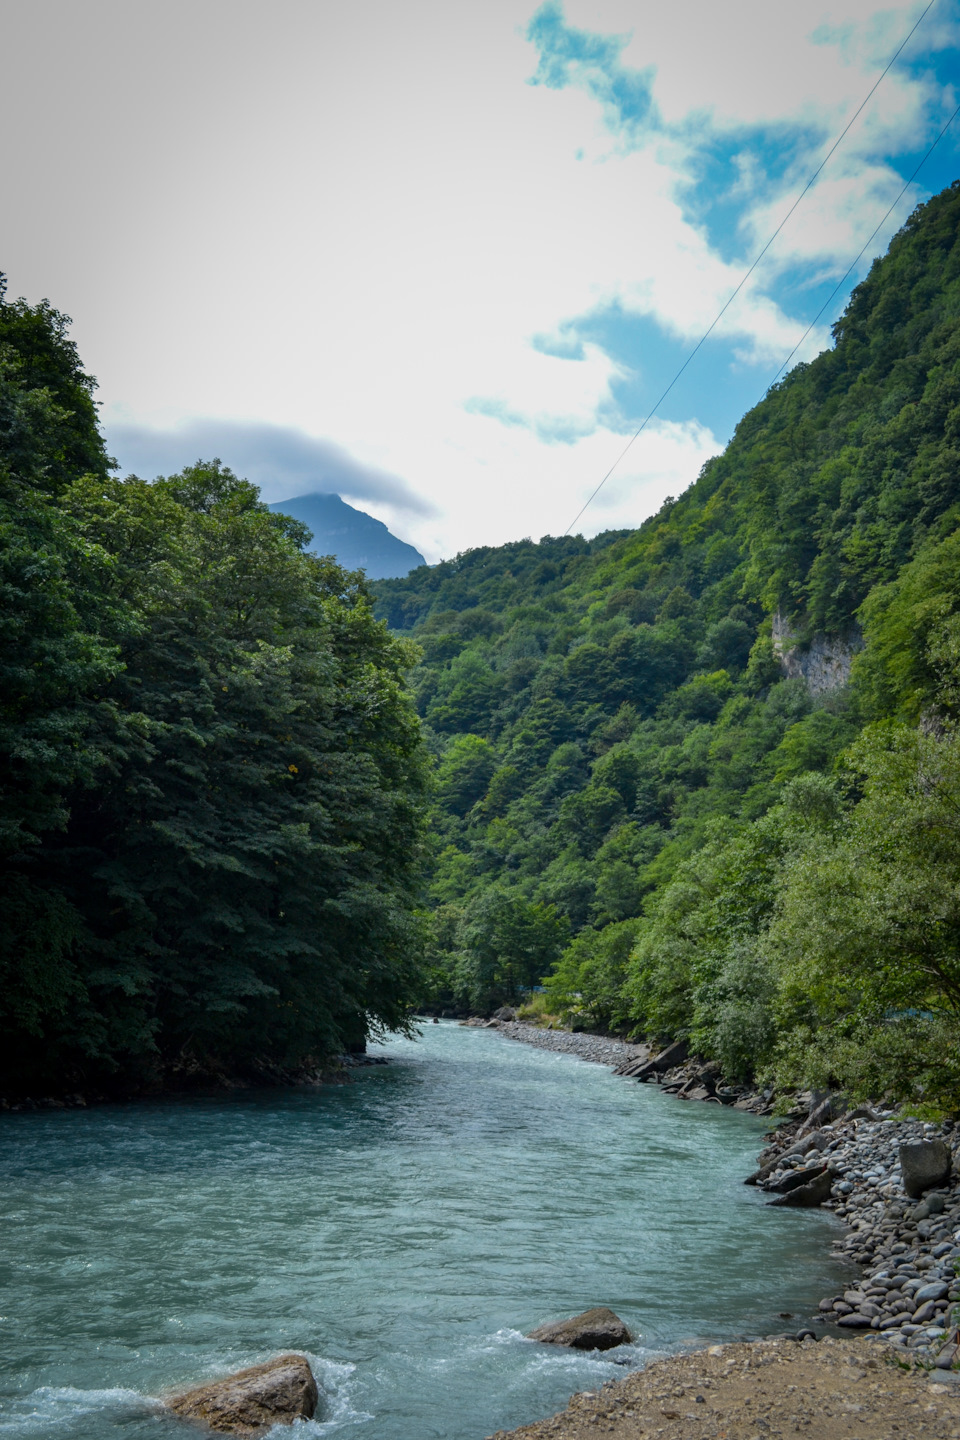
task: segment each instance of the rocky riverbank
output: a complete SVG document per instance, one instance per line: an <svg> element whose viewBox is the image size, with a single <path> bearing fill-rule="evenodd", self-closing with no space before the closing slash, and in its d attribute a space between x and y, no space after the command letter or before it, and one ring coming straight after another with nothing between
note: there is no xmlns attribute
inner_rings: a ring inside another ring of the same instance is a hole
<svg viewBox="0 0 960 1440"><path fill-rule="evenodd" d="M830 1185L822 1204L845 1222L849 1231L835 1243L836 1253L860 1266L863 1275L841 1293L821 1299L817 1322L843 1330L868 1331L910 1361L946 1366L957 1357L955 1303L960 1301L960 1134L951 1121L937 1126L890 1114L879 1115L863 1110L818 1124L816 1113L803 1124L784 1127L761 1157L761 1169L749 1179L783 1199L821 1174Z"/></svg>
<svg viewBox="0 0 960 1440"><path fill-rule="evenodd" d="M773 1112L773 1092L757 1092L748 1087L723 1084L717 1064L688 1057L683 1045L673 1045L654 1057L649 1045L591 1033L544 1028L517 1021L510 1010L505 1007L491 1019L472 1018L461 1023L467 1026L494 1028L514 1040L541 1048L575 1055L582 1059L613 1066L617 1073L629 1078L656 1082L667 1093L686 1099L707 1100L763 1115Z"/></svg>

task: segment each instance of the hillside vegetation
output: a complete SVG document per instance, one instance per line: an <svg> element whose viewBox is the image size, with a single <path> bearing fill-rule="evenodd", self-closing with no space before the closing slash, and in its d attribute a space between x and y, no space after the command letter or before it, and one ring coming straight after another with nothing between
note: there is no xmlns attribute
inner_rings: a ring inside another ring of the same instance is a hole
<svg viewBox="0 0 960 1440"><path fill-rule="evenodd" d="M47 304L6 303L0 288L0 969L0 1089L7 1093L138 1087L230 1075L269 1077L318 1065L379 1027L404 1027L415 992L421 942L415 906L425 769L417 722L403 680L408 651L373 618L362 578L305 553L306 527L263 506L254 488L214 461L153 484L113 478L97 427L92 382L82 370L63 317Z"/></svg>
<svg viewBox="0 0 960 1440"><path fill-rule="evenodd" d="M828 352L795 369L744 417L724 454L707 463L695 484L636 531L480 548L374 587L379 615L423 650L412 684L435 764L429 999L437 1007L485 1010L543 982L539 1006L579 1024L660 1036L688 1036L732 1076L826 1083L933 1104L960 1104L960 751L955 724L960 697L960 184L919 208L853 295ZM841 656L856 653L850 683L820 689L786 672L771 635L775 616L796 663L824 637Z"/></svg>

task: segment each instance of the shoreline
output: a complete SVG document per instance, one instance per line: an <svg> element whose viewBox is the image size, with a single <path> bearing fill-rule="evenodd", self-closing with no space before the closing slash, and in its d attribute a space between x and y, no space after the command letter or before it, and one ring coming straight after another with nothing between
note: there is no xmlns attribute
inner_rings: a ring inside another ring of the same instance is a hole
<svg viewBox="0 0 960 1440"><path fill-rule="evenodd" d="M336 1056L336 1063L327 1068L305 1067L300 1073L264 1067L260 1073L228 1074L201 1074L184 1078L169 1077L139 1088L119 1089L114 1093L92 1090L73 1090L54 1095L0 1095L0 1113L29 1113L90 1108L103 1105L137 1103L168 1099L217 1098L244 1091L317 1089L325 1086L350 1084L352 1070L390 1064L388 1058L364 1053Z"/></svg>
<svg viewBox="0 0 960 1440"><path fill-rule="evenodd" d="M757 1440L793 1434L817 1436L817 1440L845 1440L866 1435L882 1440L953 1440L960 1432L960 1378L903 1369L863 1338L844 1341L829 1337L817 1345L811 1339L800 1344L783 1338L723 1344L662 1359L594 1391L575 1392L564 1411L509 1431L497 1431L486 1440L593 1440L601 1433L623 1440L692 1440Z"/></svg>
<svg viewBox="0 0 960 1440"><path fill-rule="evenodd" d="M465 1027L495 1029L519 1042L562 1053L568 1053L590 1062L613 1065L616 1073L657 1083L663 1091L684 1100L708 1101L762 1116L772 1116L775 1110L771 1092L758 1092L746 1086L723 1085L718 1066L686 1056L684 1047L673 1045L667 1047L654 1062L650 1045L644 1042L634 1042L584 1031L577 1032L539 1027L514 1019L490 1019L471 1018L458 1022ZM661 1069L661 1057L669 1059L675 1051L677 1061ZM634 1068L651 1066L649 1074L637 1075Z"/></svg>
<svg viewBox="0 0 960 1440"><path fill-rule="evenodd" d="M835 1324L839 1331L868 1332L915 1363L932 1363L958 1329L960 1293L960 1130L950 1120L937 1125L862 1106L844 1114L836 1097L797 1096L798 1103L776 1125L759 1157L759 1168L743 1182L760 1187L773 1204L826 1209L843 1221L847 1231L832 1243L832 1257L858 1265L864 1277L840 1294L822 1298L808 1330L815 1338L822 1327ZM538 1028L508 1018L485 1023L510 1039L609 1065L626 1078L657 1081L663 1092L762 1114L773 1113L772 1097L746 1091L735 1101L714 1078L712 1087L696 1083L708 1067L687 1059L660 1076L648 1064L649 1047L608 1037ZM904 1145L942 1153L946 1171L912 1197L904 1188L899 1149Z"/></svg>

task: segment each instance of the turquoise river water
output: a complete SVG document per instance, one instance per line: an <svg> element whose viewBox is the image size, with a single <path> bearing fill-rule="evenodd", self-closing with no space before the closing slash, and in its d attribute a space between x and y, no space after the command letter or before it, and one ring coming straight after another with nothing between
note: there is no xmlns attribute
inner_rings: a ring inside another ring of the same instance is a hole
<svg viewBox="0 0 960 1440"><path fill-rule="evenodd" d="M325 1394L316 1420L276 1434L367 1440L474 1440L552 1412L576 1389L590 1388L651 1356L696 1342L791 1329L779 1311L806 1318L840 1276L827 1255L832 1219L823 1213L770 1209L742 1182L758 1149L764 1123L714 1105L685 1104L578 1059L517 1044L497 1032L426 1024L421 1039L378 1046L391 1064L357 1072L355 1083L316 1090L236 1092L227 1096L0 1115L0 1437L4 1440L172 1440L196 1433L150 1398L294 1348L309 1354ZM634 1330L637 1343L600 1358L525 1341L524 1330L597 1304L611 1305Z"/></svg>

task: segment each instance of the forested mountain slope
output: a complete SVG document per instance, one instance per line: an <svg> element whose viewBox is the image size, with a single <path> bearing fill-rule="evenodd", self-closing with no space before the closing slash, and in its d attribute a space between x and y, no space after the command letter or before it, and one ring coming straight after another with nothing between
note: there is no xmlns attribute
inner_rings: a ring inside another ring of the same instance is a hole
<svg viewBox="0 0 960 1440"><path fill-rule="evenodd" d="M415 907L425 766L415 716L403 683L408 651L373 619L362 577L305 554L306 527L263 506L255 488L215 462L154 483L114 479L98 433L92 381L83 373L64 318L47 304L6 303L0 278L0 966L0 1091L27 1094L139 1086L228 1075L265 1076L320 1064L379 1025L404 1026L416 990L419 935Z"/></svg>
<svg viewBox="0 0 960 1440"><path fill-rule="evenodd" d="M852 297L830 350L794 370L743 418L726 452L708 463L695 484L636 531L482 548L374 587L380 616L423 648L413 686L437 765L432 978L434 1002L486 1008L549 975L547 1004L586 1023L689 1036L737 1075L760 1071L931 1095L955 1086L940 1058L960 999L960 844L950 806L960 790L953 717L960 580L960 184L918 209ZM850 685L810 686L798 671L810 644L833 651L839 677L864 636ZM772 628L794 652L791 678L774 648Z"/></svg>

